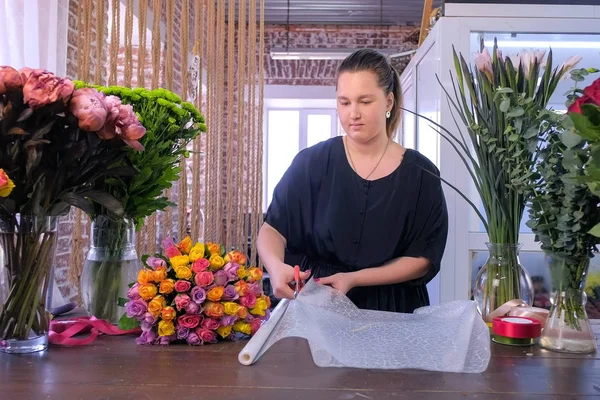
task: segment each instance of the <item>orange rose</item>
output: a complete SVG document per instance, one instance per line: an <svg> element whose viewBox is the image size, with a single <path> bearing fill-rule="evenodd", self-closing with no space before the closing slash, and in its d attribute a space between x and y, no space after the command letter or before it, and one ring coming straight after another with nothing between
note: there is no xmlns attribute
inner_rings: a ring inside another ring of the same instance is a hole
<svg viewBox="0 0 600 400"><path fill-rule="evenodd" d="M153 279L152 271L151 271L147 269L141 269L138 273L138 283L141 284L145 284L151 282Z"/></svg>
<svg viewBox="0 0 600 400"><path fill-rule="evenodd" d="M247 318L248 314L248 309L245 307L240 305L239 308L237 315L240 319L243 319Z"/></svg>
<svg viewBox="0 0 600 400"><path fill-rule="evenodd" d="M14 188L15 186L13 181L11 180L3 169L0 169L0 197L8 197Z"/></svg>
<svg viewBox="0 0 600 400"><path fill-rule="evenodd" d="M204 305L204 314L209 317L214 318L219 318L223 316L224 314L224 307L221 303L213 302L206 302Z"/></svg>
<svg viewBox="0 0 600 400"><path fill-rule="evenodd" d="M176 310L172 307L169 306L169 307L162 308L161 315L162 320L167 321L172 321L176 316Z"/></svg>
<svg viewBox="0 0 600 400"><path fill-rule="evenodd" d="M166 305L166 302L163 296L159 295L153 298L148 305L148 312L152 314L155 318L162 314L161 313L163 309Z"/></svg>
<svg viewBox="0 0 600 400"><path fill-rule="evenodd" d="M191 250L192 246L192 241L190 237L186 236L177 246L180 251L184 254L189 254Z"/></svg>
<svg viewBox="0 0 600 400"><path fill-rule="evenodd" d="M173 292L175 284L175 281L172 279L165 279L160 282L159 291L162 294L169 294Z"/></svg>
<svg viewBox="0 0 600 400"><path fill-rule="evenodd" d="M207 245L208 250L212 256L214 254L216 255L220 255L221 251L221 248L219 244L209 242Z"/></svg>
<svg viewBox="0 0 600 400"><path fill-rule="evenodd" d="M167 268L163 266L159 267L150 273L152 273L152 280L157 283L161 282L167 278Z"/></svg>
<svg viewBox="0 0 600 400"><path fill-rule="evenodd" d="M247 262L247 258L245 255L238 251L230 251L225 257L225 261L228 262L233 262L238 264L243 265Z"/></svg>
<svg viewBox="0 0 600 400"><path fill-rule="evenodd" d="M140 296L143 300L148 301L154 297L157 293L157 288L155 284L147 283L143 283L145 284L141 284L138 288L138 292Z"/></svg>
<svg viewBox="0 0 600 400"><path fill-rule="evenodd" d="M224 288L221 286L216 286L208 291L207 294L207 299L211 301L216 302L220 301L224 293Z"/></svg>
<svg viewBox="0 0 600 400"><path fill-rule="evenodd" d="M251 292L251 290L246 281L240 280L235 283L234 286L236 290L240 296L244 296L250 292Z"/></svg>
<svg viewBox="0 0 600 400"><path fill-rule="evenodd" d="M263 273L260 269L256 267L252 267L247 270L247 278L248 282L252 283L261 281L262 279Z"/></svg>

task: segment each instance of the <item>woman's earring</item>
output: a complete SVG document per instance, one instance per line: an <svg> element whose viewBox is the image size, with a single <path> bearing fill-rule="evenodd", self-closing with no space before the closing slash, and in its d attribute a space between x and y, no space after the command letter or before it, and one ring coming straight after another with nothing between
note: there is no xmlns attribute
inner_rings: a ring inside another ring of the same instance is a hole
<svg viewBox="0 0 600 400"><path fill-rule="evenodd" d="M388 111L386 113L386 118L388 118L389 119L391 115L391 113L392 112Z"/></svg>

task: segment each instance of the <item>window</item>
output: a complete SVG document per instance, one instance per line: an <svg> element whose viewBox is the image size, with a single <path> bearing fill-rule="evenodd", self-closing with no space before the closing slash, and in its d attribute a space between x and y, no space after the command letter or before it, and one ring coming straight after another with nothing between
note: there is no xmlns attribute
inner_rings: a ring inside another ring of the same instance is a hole
<svg viewBox="0 0 600 400"><path fill-rule="evenodd" d="M274 189L299 151L335 136L343 132L339 126L337 114L335 109L306 109L300 108L288 109L266 108L265 164L264 181L264 194L263 209L266 210L271 202Z"/></svg>

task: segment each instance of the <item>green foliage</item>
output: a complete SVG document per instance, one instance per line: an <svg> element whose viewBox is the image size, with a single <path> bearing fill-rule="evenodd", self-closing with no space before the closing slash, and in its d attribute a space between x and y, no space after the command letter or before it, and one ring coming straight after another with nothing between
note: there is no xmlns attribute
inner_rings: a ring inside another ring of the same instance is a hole
<svg viewBox="0 0 600 400"><path fill-rule="evenodd" d="M146 129L146 134L139 142L145 147L143 152L127 150L127 163L133 167L135 174L126 177L120 176L106 179L102 187L123 203L125 216L135 221L137 228L141 227L145 218L158 211L174 205L164 194L165 190L171 188L173 182L179 179L181 171L180 164L181 160L190 156L186 146L202 132L206 131L205 120L201 113L189 102L183 102L179 96L165 89L148 90L141 88L131 89L127 88L92 86L104 94L118 96L124 104L131 104L141 123ZM103 207L96 207L92 216L105 214ZM80 81L76 85L83 85Z"/></svg>

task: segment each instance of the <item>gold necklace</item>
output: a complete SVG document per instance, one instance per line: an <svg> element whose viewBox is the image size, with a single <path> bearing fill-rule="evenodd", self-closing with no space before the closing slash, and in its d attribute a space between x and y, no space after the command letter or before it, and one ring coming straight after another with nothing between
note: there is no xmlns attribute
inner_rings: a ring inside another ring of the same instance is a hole
<svg viewBox="0 0 600 400"><path fill-rule="evenodd" d="M384 156L387 150L388 146L390 142L390 139L387 140L386 146L379 160L371 172L364 178L362 179L367 180L374 173ZM354 171L358 174L358 173L353 163L349 147L347 143L347 138L345 138L346 142L346 150L348 154L348 156L350 160L351 165Z"/></svg>

